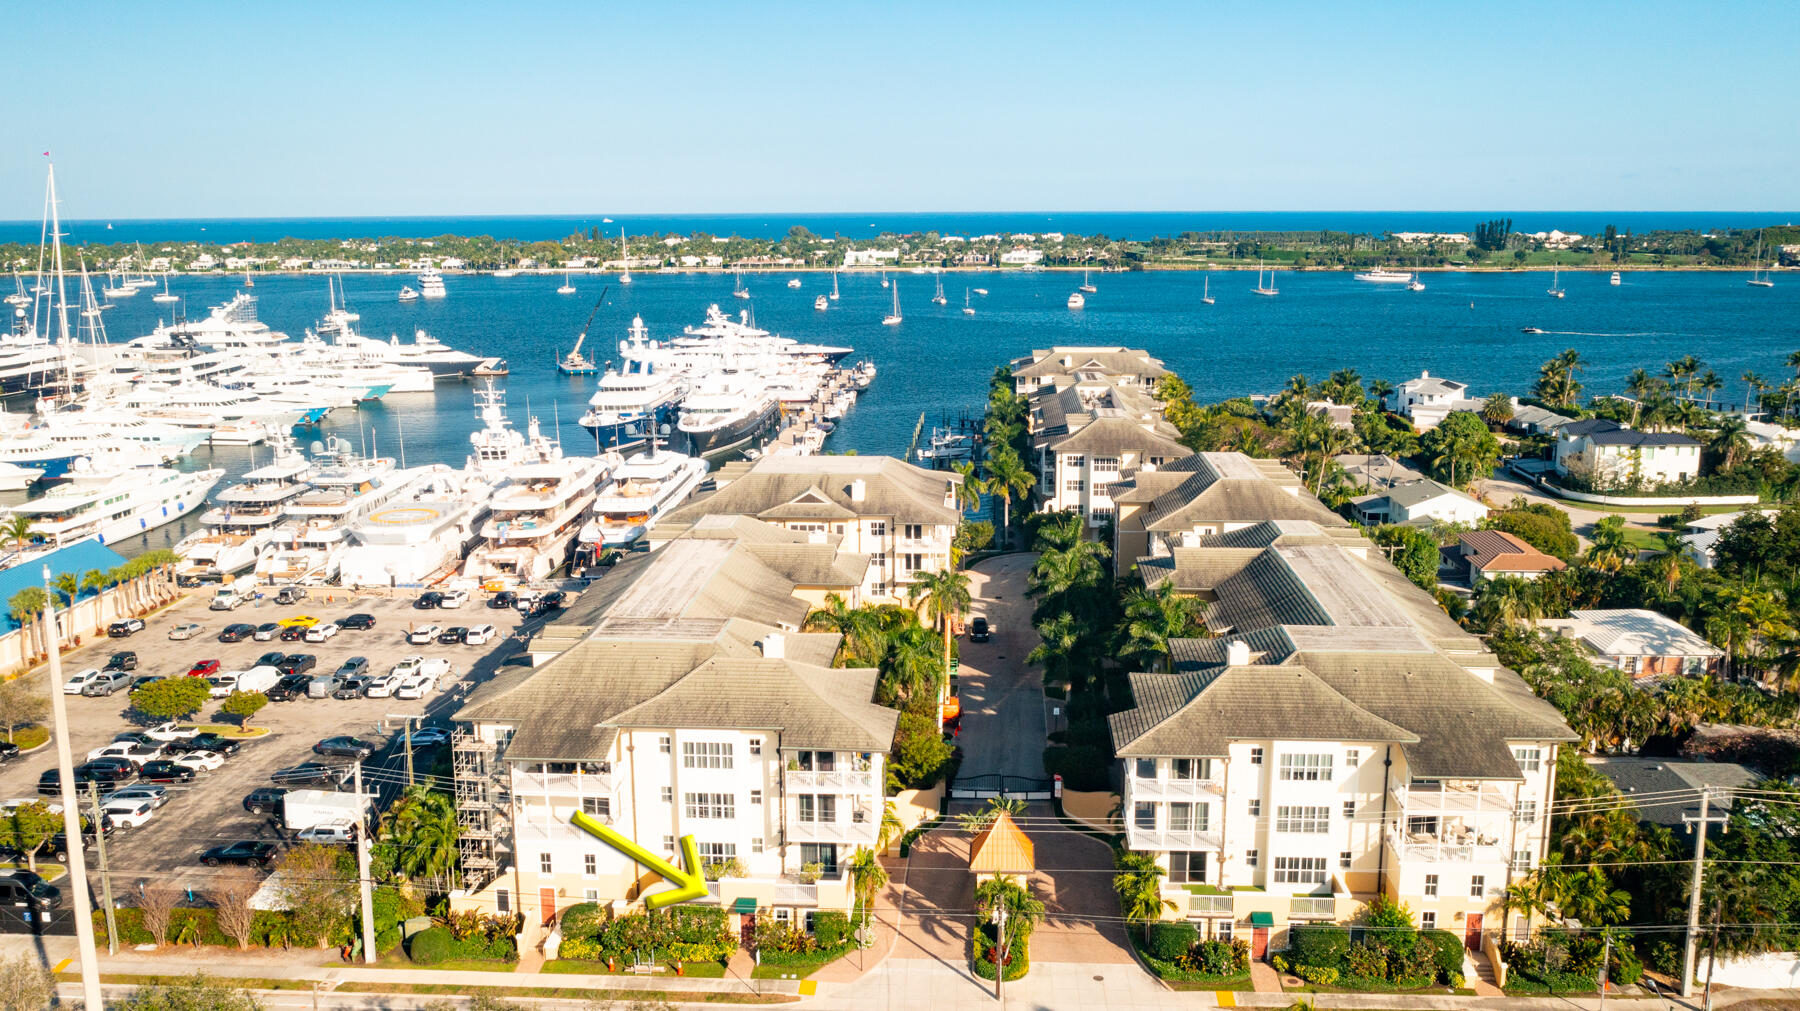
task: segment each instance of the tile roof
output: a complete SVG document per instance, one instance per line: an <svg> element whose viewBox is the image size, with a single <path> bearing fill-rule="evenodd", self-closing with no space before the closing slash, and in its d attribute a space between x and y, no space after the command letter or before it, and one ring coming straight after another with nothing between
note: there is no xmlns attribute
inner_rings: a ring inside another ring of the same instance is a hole
<svg viewBox="0 0 1800 1011"><path fill-rule="evenodd" d="M1029 355L1011 361L1011 373L1016 378L1032 378L1088 372L1123 374L1154 378L1169 374L1160 359L1152 357L1147 350L1131 349L1120 346L1057 346L1047 350L1035 350Z"/></svg>
<svg viewBox="0 0 1800 1011"><path fill-rule="evenodd" d="M1396 485L1388 491L1387 496L1391 503L1410 508L1446 496L1473 503L1477 501L1462 492L1434 480L1425 479Z"/></svg>
<svg viewBox="0 0 1800 1011"><path fill-rule="evenodd" d="M1698 634L1670 618L1647 609L1619 609L1615 610L1573 610L1568 619L1546 621L1545 625L1584 642L1600 654L1610 656L1682 656L1719 657L1724 653Z"/></svg>
<svg viewBox="0 0 1800 1011"><path fill-rule="evenodd" d="M1482 572L1534 572L1557 571L1566 568L1566 563L1533 547L1510 532L1497 530L1477 530L1463 533L1458 536L1464 557L1473 568Z"/></svg>
<svg viewBox="0 0 1800 1011"><path fill-rule="evenodd" d="M1162 471L1188 471L1192 476L1153 499L1145 513L1147 529L1154 531L1186 530L1198 525L1281 519L1307 519L1323 527L1346 527L1348 522L1302 490L1299 479L1275 461L1258 461L1238 453L1199 453L1165 466Z"/></svg>
<svg viewBox="0 0 1800 1011"><path fill-rule="evenodd" d="M1035 870L1035 857L1034 844L1016 824L1007 812L1001 811L988 826L975 835L971 845L970 871L976 873L1029 873Z"/></svg>
<svg viewBox="0 0 1800 1011"><path fill-rule="evenodd" d="M1091 456L1121 456L1130 453L1148 456L1185 457L1193 452L1170 435L1156 431L1136 421L1121 417L1102 417L1085 424L1072 434L1047 439L1043 445L1054 453L1080 453Z"/></svg>
<svg viewBox="0 0 1800 1011"><path fill-rule="evenodd" d="M722 468L714 478L721 486L664 515L657 525L657 533L678 533L708 515L735 515L774 519L848 519L852 517L890 517L895 522L954 526L960 515L954 504L947 504L946 489L962 480L959 474L923 469L883 456L779 456L765 457L746 468ZM860 480L863 499L853 499L853 486Z"/></svg>

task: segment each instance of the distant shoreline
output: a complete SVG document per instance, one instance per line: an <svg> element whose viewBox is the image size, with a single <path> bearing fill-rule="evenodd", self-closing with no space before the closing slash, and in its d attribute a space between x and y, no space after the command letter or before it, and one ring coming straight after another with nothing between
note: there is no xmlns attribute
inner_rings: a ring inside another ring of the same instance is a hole
<svg viewBox="0 0 1800 1011"><path fill-rule="evenodd" d="M1103 275L1166 272L1255 272L1259 270L1316 274L1353 274L1375 269L1367 266L1350 267L1237 264L1196 265L1156 264L1129 270L1121 269L1102 270L1060 265L1028 270L1012 267L976 266L941 267L924 269L836 268L809 266L740 268L713 267L639 268L634 276L713 275L815 275L874 276L885 273L895 278L941 274L1005 274L1014 275L1091 273ZM1460 266L1387 267L1398 272L1413 273L1525 274L1557 271L1586 274L1695 272L1710 273L1749 273L1756 268L1740 265L1639 265L1491 266ZM343 274L381 276L405 276L417 274L418 268L363 268L251 271L252 278L307 277ZM620 272L615 268L517 268L514 276L549 277L564 275L590 277L612 276ZM194 272L169 271L171 277L241 277L243 271L214 271ZM444 276L492 276L498 271L489 269L438 269ZM1766 274L1795 273L1795 268L1762 268Z"/></svg>

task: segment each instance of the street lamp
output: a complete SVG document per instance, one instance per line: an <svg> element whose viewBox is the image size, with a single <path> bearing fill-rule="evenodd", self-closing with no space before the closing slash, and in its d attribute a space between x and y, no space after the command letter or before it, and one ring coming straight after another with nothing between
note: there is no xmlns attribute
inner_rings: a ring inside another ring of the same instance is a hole
<svg viewBox="0 0 1800 1011"><path fill-rule="evenodd" d="M997 944L995 956L996 978L996 1000L1004 1003L1004 975L1006 970L1007 950L1005 933L1006 921L1006 907L1003 899L997 902L991 918L996 926Z"/></svg>

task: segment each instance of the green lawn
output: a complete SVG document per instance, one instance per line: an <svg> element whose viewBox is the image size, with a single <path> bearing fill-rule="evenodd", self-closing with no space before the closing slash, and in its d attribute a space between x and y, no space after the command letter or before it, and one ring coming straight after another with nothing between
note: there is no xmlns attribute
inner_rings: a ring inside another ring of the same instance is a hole
<svg viewBox="0 0 1800 1011"><path fill-rule="evenodd" d="M814 959L798 960L779 965L758 965L753 969L752 978L763 979L804 978L842 956L833 956Z"/></svg>
<svg viewBox="0 0 1800 1011"><path fill-rule="evenodd" d="M656 975L672 977L676 975L672 969L665 968L664 972L653 974L609 970L606 963L602 961L567 959L557 959L545 963L541 972L555 974L578 974L636 976ZM684 963L682 975L695 978L723 978L727 970L723 964L715 962Z"/></svg>
<svg viewBox="0 0 1800 1011"><path fill-rule="evenodd" d="M40 725L34 725L20 728L6 735L7 740L16 745L24 752L44 744L49 738L50 734L48 727Z"/></svg>

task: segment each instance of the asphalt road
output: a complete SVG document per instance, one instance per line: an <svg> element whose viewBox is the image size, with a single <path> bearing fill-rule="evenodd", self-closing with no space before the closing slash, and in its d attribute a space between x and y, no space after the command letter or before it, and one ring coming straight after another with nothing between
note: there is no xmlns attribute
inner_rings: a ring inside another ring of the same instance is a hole
<svg viewBox="0 0 1800 1011"><path fill-rule="evenodd" d="M1027 665L1026 658L1039 641L1030 621L1032 602L1025 597L1026 577L1037 556L1031 554L1013 554L990 559L969 570L972 601L970 615L987 617L996 632L989 643L974 643L964 636L960 643L961 666L959 692L963 713L957 742L964 752L957 785L994 790L1003 776L1012 790L1041 789L1046 776L1041 757L1046 744L1046 701L1042 691L1041 672Z"/></svg>

